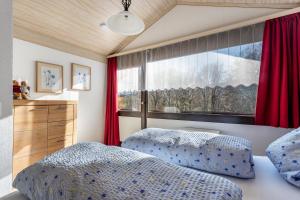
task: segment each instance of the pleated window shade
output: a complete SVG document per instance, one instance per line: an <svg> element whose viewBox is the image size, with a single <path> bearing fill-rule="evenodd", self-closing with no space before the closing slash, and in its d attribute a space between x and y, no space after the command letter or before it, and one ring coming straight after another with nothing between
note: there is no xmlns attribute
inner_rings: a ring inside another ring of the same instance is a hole
<svg viewBox="0 0 300 200"><path fill-rule="evenodd" d="M215 34L207 36L189 40L166 46L148 50L147 53L147 62L152 62L160 60L167 59L184 56L220 49L227 48L239 45L247 44L262 41L264 25L263 23L253 25Z"/></svg>

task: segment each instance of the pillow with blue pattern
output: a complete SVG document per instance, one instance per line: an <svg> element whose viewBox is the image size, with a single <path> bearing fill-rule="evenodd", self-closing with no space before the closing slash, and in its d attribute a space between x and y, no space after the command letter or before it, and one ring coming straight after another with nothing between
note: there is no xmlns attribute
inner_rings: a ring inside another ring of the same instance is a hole
<svg viewBox="0 0 300 200"><path fill-rule="evenodd" d="M254 178L255 176L251 142L243 138L204 132L194 132L178 130L173 130L154 128L147 128L136 133L127 138L122 144L122 147L146 153L160 158L168 162L183 166L206 171L215 173L228 175L243 178Z"/></svg>
<svg viewBox="0 0 300 200"><path fill-rule="evenodd" d="M269 158L284 179L288 182L298 187L300 187L300 128L298 128L283 136L274 141L274 142L270 144L266 151L266 153Z"/></svg>

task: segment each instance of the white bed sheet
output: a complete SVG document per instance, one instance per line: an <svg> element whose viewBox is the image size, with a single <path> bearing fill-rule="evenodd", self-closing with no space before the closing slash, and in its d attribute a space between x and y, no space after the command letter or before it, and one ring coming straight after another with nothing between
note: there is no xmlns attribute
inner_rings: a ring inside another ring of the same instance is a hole
<svg viewBox="0 0 300 200"><path fill-rule="evenodd" d="M13 192L10 194L1 198L0 199L1 200L28 200L28 198L27 198L18 192L16 191L14 192Z"/></svg>
<svg viewBox="0 0 300 200"><path fill-rule="evenodd" d="M299 189L294 186L289 184L284 180L280 176L276 169L266 156L254 156L256 178L247 180L248 179L240 179L226 176L222 176L238 184L242 188L244 196L242 200L300 200L300 187ZM28 199L21 195L17 192L15 192L3 198L0 198L0 200L26 200Z"/></svg>
<svg viewBox="0 0 300 200"><path fill-rule="evenodd" d="M256 179L245 180L226 176L226 178L234 182L240 186L243 191L243 200L300 200L300 189L286 182L279 174L277 170L266 156L254 156L255 169Z"/></svg>

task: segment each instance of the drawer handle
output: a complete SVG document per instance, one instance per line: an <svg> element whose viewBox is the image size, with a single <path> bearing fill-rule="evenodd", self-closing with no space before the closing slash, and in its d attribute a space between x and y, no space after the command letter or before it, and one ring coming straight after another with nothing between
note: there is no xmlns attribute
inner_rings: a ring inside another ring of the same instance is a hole
<svg viewBox="0 0 300 200"><path fill-rule="evenodd" d="M29 110L32 112L37 111L47 111L47 109L45 108L37 108Z"/></svg>
<svg viewBox="0 0 300 200"><path fill-rule="evenodd" d="M67 127L67 124L56 124L58 125L54 125L57 127Z"/></svg>
<svg viewBox="0 0 300 200"><path fill-rule="evenodd" d="M64 140L60 140L56 141L57 143L66 141Z"/></svg>
<svg viewBox="0 0 300 200"><path fill-rule="evenodd" d="M60 106L55 109L56 110L66 110L67 108L68 107Z"/></svg>

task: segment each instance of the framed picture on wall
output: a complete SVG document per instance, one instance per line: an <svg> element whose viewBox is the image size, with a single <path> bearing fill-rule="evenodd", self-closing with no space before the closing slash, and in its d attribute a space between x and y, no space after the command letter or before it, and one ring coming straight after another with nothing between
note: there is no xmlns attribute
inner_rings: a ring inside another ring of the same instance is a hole
<svg viewBox="0 0 300 200"><path fill-rule="evenodd" d="M63 91L63 66L44 62L37 61L36 64L36 90L37 92L46 93L62 93Z"/></svg>
<svg viewBox="0 0 300 200"><path fill-rule="evenodd" d="M75 90L87 91L91 90L91 67L81 65L73 63L72 64L72 73L71 71L72 77L72 89Z"/></svg>

